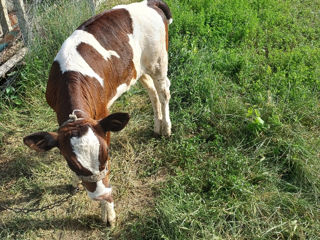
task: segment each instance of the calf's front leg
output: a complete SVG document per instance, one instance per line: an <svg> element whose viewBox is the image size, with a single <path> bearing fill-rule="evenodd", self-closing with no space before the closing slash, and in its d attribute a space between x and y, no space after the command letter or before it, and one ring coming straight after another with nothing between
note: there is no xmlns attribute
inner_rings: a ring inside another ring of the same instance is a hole
<svg viewBox="0 0 320 240"><path fill-rule="evenodd" d="M115 226L116 220L116 216L114 208L114 202L112 201L102 200L100 203L101 211L101 215L103 223L104 222L109 222L110 226L113 227Z"/></svg>

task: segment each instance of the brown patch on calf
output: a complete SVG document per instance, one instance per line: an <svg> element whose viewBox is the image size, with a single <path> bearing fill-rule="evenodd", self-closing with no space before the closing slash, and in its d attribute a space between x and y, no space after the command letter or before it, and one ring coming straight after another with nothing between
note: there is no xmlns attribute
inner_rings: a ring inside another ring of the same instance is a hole
<svg viewBox="0 0 320 240"><path fill-rule="evenodd" d="M88 191L93 192L96 190L97 184L94 182L84 182L83 180L82 184Z"/></svg>
<svg viewBox="0 0 320 240"><path fill-rule="evenodd" d="M94 131L97 136L99 136L98 139L100 144L99 155L99 170L101 171L105 169L106 167L107 162L109 159L109 148L110 136L110 132L109 132L106 134L100 126L99 124L98 124L94 126ZM109 170L109 166L107 166L108 171ZM101 137L103 140L103 141L100 139Z"/></svg>
<svg viewBox="0 0 320 240"><path fill-rule="evenodd" d="M99 159L99 170L101 171L107 168L108 171L106 176L103 180L103 184L107 187L109 187L109 183L110 165L109 149L110 143L110 132L106 132L108 133L106 135L99 124L95 126L95 130L96 132L99 136L104 138L105 142L104 142L99 139L100 144Z"/></svg>
<svg viewBox="0 0 320 240"><path fill-rule="evenodd" d="M97 184L94 182L87 182L83 181L82 183L87 190L91 192L94 192L96 190ZM106 187L110 187L109 183L109 179L108 175L103 179L102 180L102 181L105 186ZM111 195L110 196L111 198Z"/></svg>
<svg viewBox="0 0 320 240"><path fill-rule="evenodd" d="M168 47L169 43L168 36L168 23L165 23L165 27L166 39L166 49L168 53Z"/></svg>
<svg viewBox="0 0 320 240"><path fill-rule="evenodd" d="M57 100L58 98L57 93L61 87L58 87L62 84L62 74L59 63L56 61L54 61L52 65L50 70L49 77L46 90L46 98L48 105L54 109L55 109Z"/></svg>
<svg viewBox="0 0 320 240"><path fill-rule="evenodd" d="M53 62L49 77L46 95L47 102L56 112L59 125L60 125L69 119L69 114L75 109L79 109L87 113L80 112L76 112L77 116L80 117L86 118L90 117L94 119L100 119L107 116L108 112L106 108L107 102L107 98L105 91L96 79L85 76L78 72L68 71L62 74L58 62Z"/></svg>
<svg viewBox="0 0 320 240"><path fill-rule="evenodd" d="M53 108L57 115L57 119L60 126L64 122L69 119L69 114L75 109L85 110L85 112L91 113L89 104L85 105L81 103L84 102L83 89L80 73L74 72L69 71L62 74L58 61L54 61L51 68L48 81L46 92L46 98L49 105ZM80 111L78 114L82 114Z"/></svg>
<svg viewBox="0 0 320 240"><path fill-rule="evenodd" d="M114 10L110 10L98 15L97 16L81 25L78 29L86 31L92 34L105 49L114 51L118 54L120 58L113 56L107 61L91 46L89 44L83 43L78 45L77 50L79 53L96 73L104 79L104 85L106 93L107 102L109 102L116 93L116 90L118 86L124 83L129 85L132 79L137 79L137 73L133 61L133 51L129 43L129 39L128 34L132 34L133 32L132 20L128 11L124 9L116 9Z"/></svg>
<svg viewBox="0 0 320 240"><path fill-rule="evenodd" d="M127 34L133 33L132 20L129 13L126 9L113 9L104 12L92 18L85 22L76 29L79 30L83 30L93 34L102 45L102 46L106 45L110 47L108 41L111 39L120 39L116 44L121 45L121 41L126 39L128 40ZM115 49L111 46L113 48L105 48L108 49L113 50ZM121 35L115 35L119 33Z"/></svg>

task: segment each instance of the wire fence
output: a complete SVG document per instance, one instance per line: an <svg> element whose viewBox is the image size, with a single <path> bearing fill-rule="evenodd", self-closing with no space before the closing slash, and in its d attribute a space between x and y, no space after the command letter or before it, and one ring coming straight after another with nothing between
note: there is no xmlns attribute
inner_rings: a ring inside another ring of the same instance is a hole
<svg viewBox="0 0 320 240"><path fill-rule="evenodd" d="M5 77L8 71L15 67L15 65L22 60L27 52L27 49L33 39L34 21L34 9L38 9L44 6L52 5L53 7L56 1L40 0L29 1L24 4L23 0L0 0L0 21L1 27L0 38L0 78ZM101 4L102 0L86 0L92 15L94 15L97 7Z"/></svg>
<svg viewBox="0 0 320 240"><path fill-rule="evenodd" d="M62 39L65 38L66 32L77 27L78 22L71 20L69 24L64 21L66 17L61 15L69 13L63 10L60 17L51 13L57 11L61 11L61 9L72 9L79 19L82 14L86 18L95 15L97 7L106 0L61 0L57 1L47 0L29 0L24 4L23 0L0 0L0 21L1 25L0 38L0 96L16 81L16 76L10 73L25 57L28 51L34 50L38 45L43 44L51 38L59 38L55 32L50 33L50 27L48 31L47 23L65 26L66 31L60 34ZM82 6L86 6L85 12L82 12L83 10ZM76 26L67 26L74 23ZM61 40L56 42L61 45Z"/></svg>

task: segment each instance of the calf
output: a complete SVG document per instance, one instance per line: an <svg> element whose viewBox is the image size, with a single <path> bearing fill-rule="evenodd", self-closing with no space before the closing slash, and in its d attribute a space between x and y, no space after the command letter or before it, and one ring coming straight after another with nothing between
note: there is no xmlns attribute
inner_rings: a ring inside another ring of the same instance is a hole
<svg viewBox="0 0 320 240"><path fill-rule="evenodd" d="M109 114L108 109L120 95L127 91L139 79L148 92L154 111L154 133L169 136L171 132L171 124L169 114L170 82L167 77L168 59L168 26L172 20L170 11L166 3L160 0L146 0L139 3L117 6L90 19L81 25L63 44L52 65L46 91L46 100L56 113L59 126L57 132L37 132L24 138L24 143L32 149L38 151L47 151L57 146L71 169L81 181L91 199L101 201L103 221L109 222L112 226L115 222L115 212L108 175L110 170L109 159L110 132L119 131L125 127L129 120L129 115L125 113L119 113Z"/></svg>

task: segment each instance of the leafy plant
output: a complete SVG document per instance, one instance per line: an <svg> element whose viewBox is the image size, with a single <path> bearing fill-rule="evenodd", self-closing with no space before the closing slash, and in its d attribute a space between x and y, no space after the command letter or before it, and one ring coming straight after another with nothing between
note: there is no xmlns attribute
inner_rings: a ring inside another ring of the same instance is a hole
<svg viewBox="0 0 320 240"><path fill-rule="evenodd" d="M246 116L248 123L248 129L251 131L256 133L257 134L263 130L266 126L265 127L265 122L261 117L260 111L258 109L250 108L249 108L247 112Z"/></svg>

